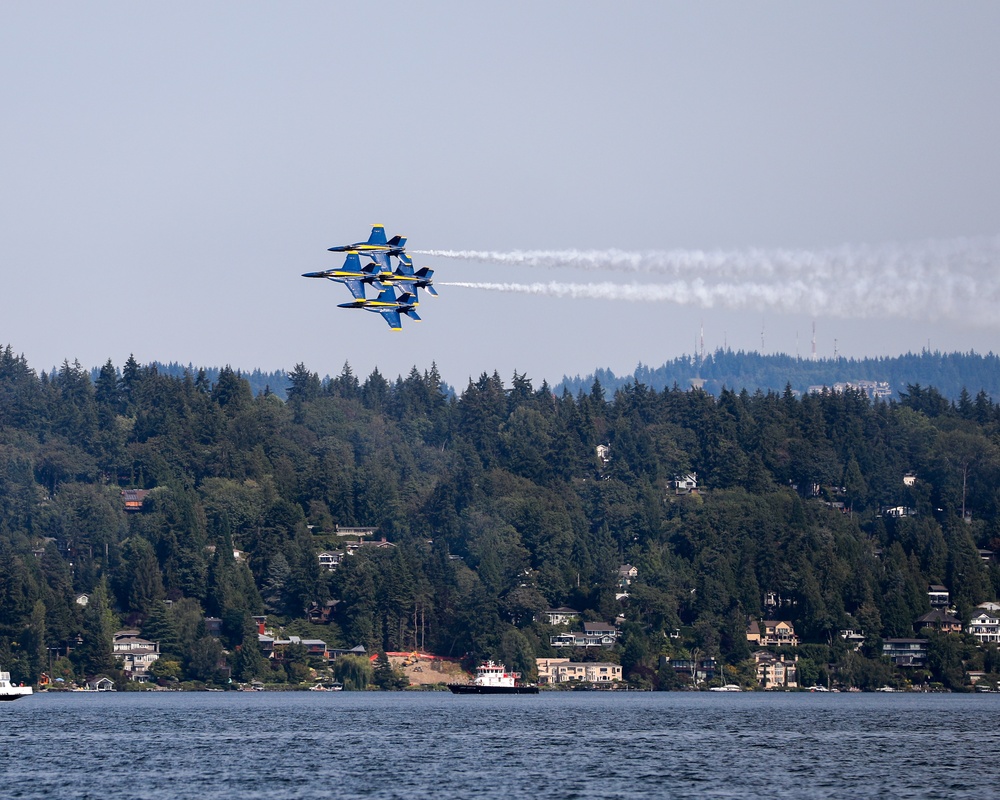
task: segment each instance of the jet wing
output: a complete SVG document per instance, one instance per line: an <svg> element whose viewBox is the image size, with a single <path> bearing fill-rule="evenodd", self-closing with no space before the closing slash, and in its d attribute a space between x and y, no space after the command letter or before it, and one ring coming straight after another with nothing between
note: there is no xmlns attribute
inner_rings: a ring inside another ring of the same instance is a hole
<svg viewBox="0 0 1000 800"><path fill-rule="evenodd" d="M394 309L383 309L379 311L392 330L402 330L400 314L398 310Z"/></svg>
<svg viewBox="0 0 1000 800"><path fill-rule="evenodd" d="M352 279L341 280L355 299L365 300L364 282L362 280Z"/></svg>

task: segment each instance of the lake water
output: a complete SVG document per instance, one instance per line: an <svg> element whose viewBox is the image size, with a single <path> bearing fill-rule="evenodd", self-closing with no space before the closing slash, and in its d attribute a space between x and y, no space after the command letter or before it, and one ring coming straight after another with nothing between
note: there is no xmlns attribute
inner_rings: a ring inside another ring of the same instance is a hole
<svg viewBox="0 0 1000 800"><path fill-rule="evenodd" d="M42 694L0 706L0 798L127 800L351 798L638 798L986 798L1000 795L1000 695L628 693L544 692L535 696L454 696L447 693L234 693Z"/></svg>

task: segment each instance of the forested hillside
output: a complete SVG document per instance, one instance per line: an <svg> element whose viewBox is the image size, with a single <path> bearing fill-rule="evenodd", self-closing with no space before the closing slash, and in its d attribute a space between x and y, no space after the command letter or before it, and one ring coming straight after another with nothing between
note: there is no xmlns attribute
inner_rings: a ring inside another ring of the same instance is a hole
<svg viewBox="0 0 1000 800"><path fill-rule="evenodd" d="M950 403L935 389L911 384L897 402L871 402L863 393L720 392L652 389L633 382L606 396L599 383L574 396L515 374L509 382L486 373L449 398L435 368L390 380L376 371L360 381L348 368L327 383L300 363L291 373L287 402L268 392L255 397L248 383L227 367L211 382L203 373L171 378L133 361L101 368L95 380L77 363L40 375L8 347L0 352L0 666L31 682L44 671L76 676L114 669L109 634L125 624L162 643L163 661L181 677L213 682L230 670L240 680L267 674L250 616L265 614L288 632L324 639L332 648L362 645L370 652L417 649L461 658L498 658L531 676L537 656L556 655L543 611L569 605L590 621L622 621L615 649L577 655L620 661L627 676L640 685L670 688L677 678L658 657L716 657L738 677L748 670L747 622L776 615L795 624L802 683L830 677L867 688L892 680L892 669L880 656L883 637L914 636L914 621L928 610L928 584L944 584L964 621L977 603L996 598L1000 569L979 550L999 550L1000 408L977 389ZM958 688L964 669L1000 671L995 647L979 648L960 635L932 637L928 677ZM395 547L360 547L331 571L321 568L317 555L344 546L336 527L370 527ZM124 510L124 488L149 489L136 512ZM843 629L864 630L864 648L853 653L838 633ZM698 492L678 495L673 479L696 472ZM638 571L622 600L618 568L626 563ZM206 629L204 616L221 618L221 636ZM328 623L314 612L332 607Z"/></svg>
<svg viewBox="0 0 1000 800"><path fill-rule="evenodd" d="M879 382L887 384L896 398L911 384L932 386L945 397L957 401L963 388L975 393L982 389L992 399L1000 398L1000 357L992 353L987 354L927 351L887 357L807 359L784 354L766 354L720 349L701 358L694 356L681 356L656 368L641 364L629 375L617 376L609 370L600 369L585 377L564 378L557 386L559 393L564 387L574 394L581 390L588 391L596 378L610 392L629 383L638 382L657 390L690 387L692 379L701 379L705 390L718 396L722 389L757 391L782 391L789 385L796 393L805 393L814 385L833 387L837 383Z"/></svg>

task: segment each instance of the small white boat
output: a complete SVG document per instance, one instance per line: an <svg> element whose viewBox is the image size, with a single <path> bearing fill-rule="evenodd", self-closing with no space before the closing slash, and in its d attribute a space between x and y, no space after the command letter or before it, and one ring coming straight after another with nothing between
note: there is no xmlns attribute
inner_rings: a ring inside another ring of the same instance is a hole
<svg viewBox="0 0 1000 800"><path fill-rule="evenodd" d="M10 674L7 672L0 672L0 701L11 701L33 694L32 687L23 685L17 686L13 685L10 680Z"/></svg>
<svg viewBox="0 0 1000 800"><path fill-rule="evenodd" d="M740 692L744 690L739 685L733 684L725 684L727 685L716 687L710 687L708 691L717 692Z"/></svg>

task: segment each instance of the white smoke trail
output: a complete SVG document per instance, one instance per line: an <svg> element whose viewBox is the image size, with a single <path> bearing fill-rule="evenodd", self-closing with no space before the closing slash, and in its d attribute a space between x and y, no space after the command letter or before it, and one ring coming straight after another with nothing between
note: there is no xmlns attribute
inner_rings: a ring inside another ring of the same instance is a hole
<svg viewBox="0 0 1000 800"><path fill-rule="evenodd" d="M1000 237L926 242L908 245L848 246L818 251L749 249L741 251L515 251L508 252L431 250L418 252L431 256L537 268L570 268L639 273L676 278L671 283L650 285L611 283L456 283L451 285L554 296L662 302L667 301L706 308L750 308L846 317L890 317L932 321L950 319L983 325L1000 325Z"/></svg>
<svg viewBox="0 0 1000 800"><path fill-rule="evenodd" d="M893 293L874 291L870 285L820 287L797 280L775 284L753 283L713 283L700 279L662 284L584 283L535 283L447 282L439 285L502 292L512 292L561 298L614 300L634 302L667 302L704 308L772 310L787 313L804 313L844 318L893 318L935 321L949 319L988 325L997 325L996 304L976 295L972 287L946 293L917 285L912 285Z"/></svg>
<svg viewBox="0 0 1000 800"><path fill-rule="evenodd" d="M659 251L591 250L528 250L518 251L432 250L412 251L422 255L516 266L651 273L664 275L685 276L695 273L717 277L743 278L751 276L755 279L808 276L814 279L874 272L893 277L942 275L956 271L980 273L984 268L994 268L1000 260L1000 236L922 242L906 245L848 245L822 250L764 249L754 248L726 251L678 250Z"/></svg>

